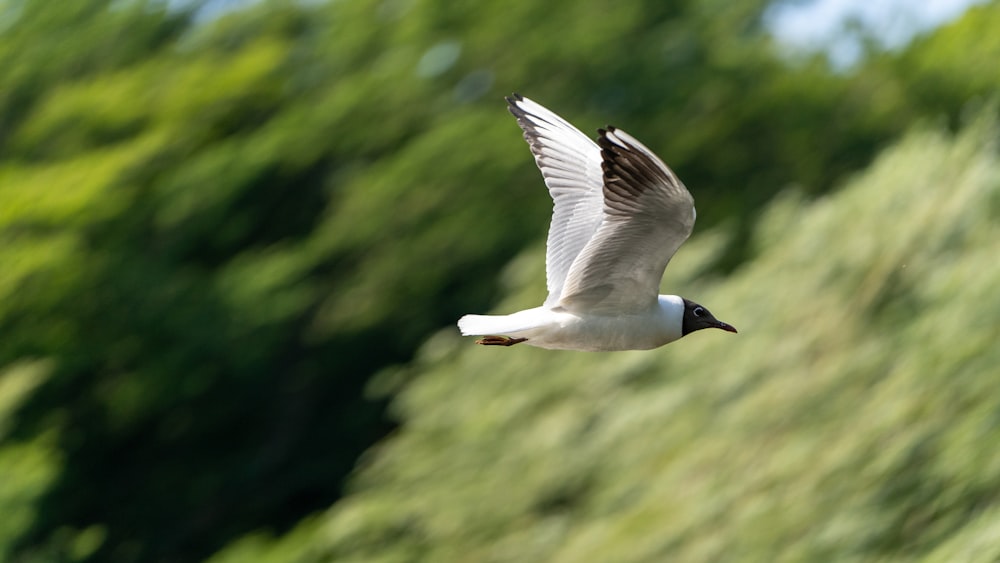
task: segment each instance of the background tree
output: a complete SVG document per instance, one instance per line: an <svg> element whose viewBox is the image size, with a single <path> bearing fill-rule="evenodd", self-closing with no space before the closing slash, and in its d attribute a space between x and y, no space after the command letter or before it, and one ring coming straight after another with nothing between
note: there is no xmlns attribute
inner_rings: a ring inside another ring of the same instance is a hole
<svg viewBox="0 0 1000 563"><path fill-rule="evenodd" d="M309 514L335 504L358 457L394 427L383 412L394 375L418 373L405 369L427 338L465 312L486 309L517 286L496 273L543 237L550 205L501 96L515 90L551 106L588 131L612 121L655 147L693 190L699 206L699 231L715 228L720 247L697 262L701 281L769 260L756 223L775 195L793 185L809 196L828 193L913 123L945 117L950 126L996 91L995 79L980 70L998 46L971 33L999 17L995 3L895 54L875 54L859 68L835 73L819 57L791 63L781 57L761 22L768 3L668 2L556 2L544 4L342 1L329 3L261 1L206 19L168 2L89 0L62 6L28 0L0 4L0 311L0 512L0 554L21 560L168 561L203 559L255 528L288 532ZM312 547L310 527L289 535ZM457 408L445 397L423 409ZM418 450L405 464L432 458Z"/></svg>

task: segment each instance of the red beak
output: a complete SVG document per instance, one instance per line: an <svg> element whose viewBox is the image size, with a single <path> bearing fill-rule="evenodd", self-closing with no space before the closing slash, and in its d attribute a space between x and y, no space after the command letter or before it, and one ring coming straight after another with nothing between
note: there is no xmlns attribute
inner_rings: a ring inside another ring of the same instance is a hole
<svg viewBox="0 0 1000 563"><path fill-rule="evenodd" d="M738 332L736 328L724 322L720 321L719 320L717 327L718 328L729 332L736 333Z"/></svg>

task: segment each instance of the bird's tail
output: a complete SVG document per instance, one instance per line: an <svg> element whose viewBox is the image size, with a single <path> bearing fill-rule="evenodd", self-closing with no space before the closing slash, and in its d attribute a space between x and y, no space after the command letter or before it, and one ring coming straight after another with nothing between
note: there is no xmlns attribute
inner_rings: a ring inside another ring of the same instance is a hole
<svg viewBox="0 0 1000 563"><path fill-rule="evenodd" d="M478 315L470 314L462 317L457 324L463 336L478 335L508 335L538 327L538 323L518 314L506 315Z"/></svg>

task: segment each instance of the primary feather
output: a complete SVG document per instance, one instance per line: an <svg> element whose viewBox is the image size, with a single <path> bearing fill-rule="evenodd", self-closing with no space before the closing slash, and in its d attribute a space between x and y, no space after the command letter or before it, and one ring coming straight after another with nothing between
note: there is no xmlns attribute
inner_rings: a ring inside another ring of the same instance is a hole
<svg viewBox="0 0 1000 563"><path fill-rule="evenodd" d="M601 149L595 142L557 115L540 105L517 94L507 98L510 111L517 119L553 200L553 211L547 241L546 265L548 296L545 305L553 305L559 300L566 277L572 263L596 231L602 219L603 175L601 164Z"/></svg>

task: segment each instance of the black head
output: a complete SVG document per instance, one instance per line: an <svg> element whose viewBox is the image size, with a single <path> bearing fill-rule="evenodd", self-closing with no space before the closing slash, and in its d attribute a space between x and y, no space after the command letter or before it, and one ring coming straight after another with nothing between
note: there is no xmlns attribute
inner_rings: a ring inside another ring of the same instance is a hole
<svg viewBox="0 0 1000 563"><path fill-rule="evenodd" d="M724 322L718 320L704 307L694 302L687 299L683 299L685 305L683 318L682 331L682 336L698 330L709 328L718 328L729 332L736 333L737 331L734 327Z"/></svg>

